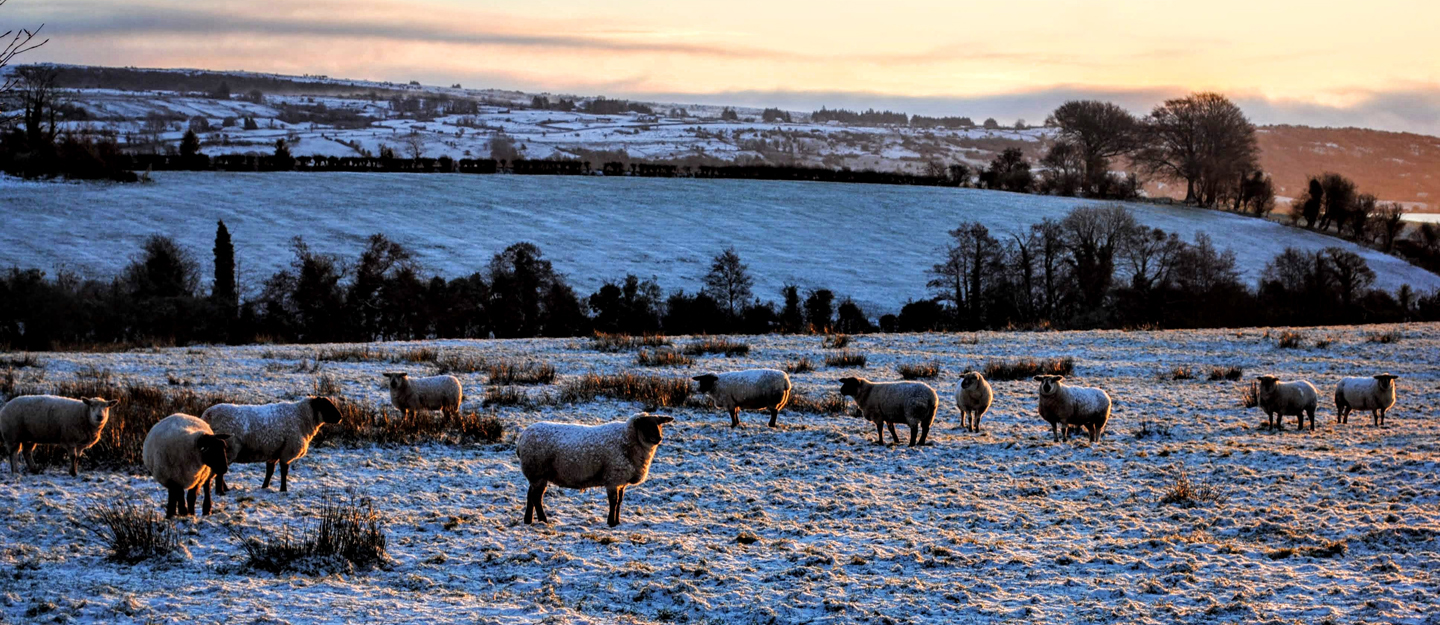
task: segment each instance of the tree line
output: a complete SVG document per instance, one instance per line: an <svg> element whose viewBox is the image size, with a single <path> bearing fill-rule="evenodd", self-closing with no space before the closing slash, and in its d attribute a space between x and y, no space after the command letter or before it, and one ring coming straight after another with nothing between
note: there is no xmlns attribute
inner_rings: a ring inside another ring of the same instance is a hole
<svg viewBox="0 0 1440 625"><path fill-rule="evenodd" d="M463 277L426 276L413 250L380 234L372 235L352 260L317 250L298 236L292 242L290 263L256 285L241 285L235 273L235 244L223 221L216 224L209 292L203 290L200 263L193 251L162 235L151 236L119 275L104 279L15 267L0 275L0 347L39 350L119 344L160 344L408 340L432 338L508 338L578 336L592 333L741 334L1010 329L1151 327L1160 328L1336 324L1440 319L1440 292L1419 295L1407 286L1392 294L1374 288L1375 276L1362 257L1338 247L1311 252L1288 248L1274 258L1254 287L1241 283L1233 252L1221 251L1203 234L1192 241L1139 225L1124 207L1079 207L1061 220L1045 220L1020 233L996 236L980 223L960 223L930 270L928 297L906 303L900 310L878 315L830 289L785 285L771 301L755 292L753 275L733 247L716 253L698 291L665 290L654 277L616 276L588 295L577 292L534 243L516 243L495 254L487 265Z"/></svg>

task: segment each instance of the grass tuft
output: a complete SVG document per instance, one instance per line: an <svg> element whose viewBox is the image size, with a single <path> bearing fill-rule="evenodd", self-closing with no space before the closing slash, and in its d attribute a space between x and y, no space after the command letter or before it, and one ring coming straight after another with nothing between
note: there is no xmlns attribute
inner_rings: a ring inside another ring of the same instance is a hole
<svg viewBox="0 0 1440 625"><path fill-rule="evenodd" d="M816 367L813 361L808 357L802 357L797 360L786 364L784 368L789 374L800 374L814 371Z"/></svg>
<svg viewBox="0 0 1440 625"><path fill-rule="evenodd" d="M500 360L489 364L487 368L488 382L493 385L504 385L515 384L526 385L549 384L554 381L556 374L555 368L548 363L537 361Z"/></svg>
<svg viewBox="0 0 1440 625"><path fill-rule="evenodd" d="M116 503L100 504L97 509L87 515L83 526L97 536L109 549L108 560L132 564L159 557L163 557L182 550L178 532L173 524L167 521L153 508L142 508L129 500Z"/></svg>
<svg viewBox="0 0 1440 625"><path fill-rule="evenodd" d="M383 521L368 498L350 497L346 500L326 495L316 516L318 520L314 528L296 537L288 528L264 538L254 536L247 538L232 529L247 554L246 565L253 569L277 573L292 571L312 574L333 573L384 566L388 562L387 545Z"/></svg>
<svg viewBox="0 0 1440 625"><path fill-rule="evenodd" d="M905 363L897 366L897 372L904 380L929 379L934 379L940 375L941 368L938 362L928 362L924 363Z"/></svg>
<svg viewBox="0 0 1440 625"><path fill-rule="evenodd" d="M846 351L826 356L825 363L827 367L836 368L865 368L867 361L867 356L862 353Z"/></svg>
<svg viewBox="0 0 1440 625"><path fill-rule="evenodd" d="M1366 337L1366 341L1370 343L1385 344L1391 344L1399 342L1403 336L1399 330L1391 330L1386 332L1369 333Z"/></svg>
<svg viewBox="0 0 1440 625"><path fill-rule="evenodd" d="M1072 374L1074 370L1074 359L1069 357L1054 359L1023 359L1010 361L1004 360L992 360L987 362L984 368L984 376L988 379L994 381L1017 380L1030 378L1037 375L1056 375L1067 376Z"/></svg>
<svg viewBox="0 0 1440 625"><path fill-rule="evenodd" d="M1187 508L1193 507L1206 503L1218 503L1223 502L1223 497L1217 488L1210 484L1191 479L1185 470L1181 469L1170 484L1162 494L1159 503L1163 505L1175 505Z"/></svg>
<svg viewBox="0 0 1440 625"><path fill-rule="evenodd" d="M1245 408L1253 408L1258 406L1258 390L1255 384L1251 383L1242 387L1241 394L1241 405Z"/></svg>
<svg viewBox="0 0 1440 625"><path fill-rule="evenodd" d="M1230 381L1239 381L1243 376L1243 368L1239 366L1211 366L1207 377L1209 381L1219 381L1223 380Z"/></svg>
<svg viewBox="0 0 1440 625"><path fill-rule="evenodd" d="M822 340L822 347L829 349L847 349L851 342L851 336L844 334L837 334L827 336Z"/></svg>
<svg viewBox="0 0 1440 625"><path fill-rule="evenodd" d="M718 337L709 337L704 339L686 344L683 348L683 353L692 356L701 356L709 354L723 354L729 357L747 355L751 347L745 343Z"/></svg>
<svg viewBox="0 0 1440 625"><path fill-rule="evenodd" d="M464 374L475 373L486 369L487 361L482 357L475 355L469 355L457 352L447 352L438 356L434 363L436 365L438 374Z"/></svg>
<svg viewBox="0 0 1440 625"><path fill-rule="evenodd" d="M1159 381L1172 381L1191 380L1196 377L1194 368L1182 365L1177 365L1168 370L1162 371L1156 376Z"/></svg>
<svg viewBox="0 0 1440 625"><path fill-rule="evenodd" d="M828 393L818 398L802 394L797 390L793 390L786 406L787 410L803 413L813 414L830 415L844 414L847 409L847 402L845 397L837 393Z"/></svg>
<svg viewBox="0 0 1440 625"><path fill-rule="evenodd" d="M622 400L639 402L649 410L682 406L690 393L690 380L686 378L674 378L631 373L611 374L590 373L570 380L562 387L560 401L566 403L583 403L593 401L599 397L609 397Z"/></svg>
<svg viewBox="0 0 1440 625"><path fill-rule="evenodd" d="M651 348L668 347L672 345L671 341L663 335L647 335L635 336L616 334L596 333L591 340L591 348L596 351L607 352L634 351L643 348Z"/></svg>
<svg viewBox="0 0 1440 625"><path fill-rule="evenodd" d="M1289 330L1280 332L1276 337L1276 343L1277 347L1287 349L1295 349L1303 347L1304 337L1303 333Z"/></svg>
<svg viewBox="0 0 1440 625"><path fill-rule="evenodd" d="M12 357L0 358L0 368L13 368L17 369L30 368L45 368L45 363L40 360L37 355L30 353L26 353Z"/></svg>
<svg viewBox="0 0 1440 625"><path fill-rule="evenodd" d="M667 366L675 366L684 367L694 365L694 358L672 349L662 349L651 351L642 349L637 354L636 364L640 366L656 367Z"/></svg>

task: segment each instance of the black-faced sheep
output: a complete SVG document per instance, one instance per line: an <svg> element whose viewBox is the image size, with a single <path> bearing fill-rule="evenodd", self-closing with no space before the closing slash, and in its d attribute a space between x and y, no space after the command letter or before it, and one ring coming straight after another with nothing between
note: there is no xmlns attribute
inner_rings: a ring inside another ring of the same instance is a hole
<svg viewBox="0 0 1440 625"><path fill-rule="evenodd" d="M718 408L725 410L731 415L732 427L738 427L740 423L738 416L740 410L761 410L770 412L769 427L777 427L778 412L789 400L791 389L790 379L784 371L772 369L755 369L715 374L708 374L692 377L698 384L699 392L707 394Z"/></svg>
<svg viewBox="0 0 1440 625"><path fill-rule="evenodd" d="M980 372L968 371L963 374L956 388L956 406L962 412L961 425L968 430L979 433L981 418L992 404L993 398L993 391L988 382Z"/></svg>
<svg viewBox="0 0 1440 625"><path fill-rule="evenodd" d="M938 396L932 387L922 382L872 382L864 378L854 377L840 378L842 395L854 398L863 418L876 424L879 445L884 445L883 431L887 425L896 445L900 442L894 426L897 422L907 424L910 430L909 447L926 444L929 430L938 408Z"/></svg>
<svg viewBox="0 0 1440 625"><path fill-rule="evenodd" d="M266 473L261 488L268 488L277 464L280 469L280 492L287 492L289 465L307 453L310 442L323 424L335 424L341 422L341 415L333 402L327 397L307 397L297 401L259 405L218 404L207 409L201 417L216 433L229 435L228 450L228 463L266 463ZM222 476L216 476L216 493L223 496L229 490Z"/></svg>
<svg viewBox="0 0 1440 625"><path fill-rule="evenodd" d="M1054 375L1037 375L1033 379L1041 383L1038 392L1038 411L1041 417L1051 425L1053 441L1063 440L1069 440L1072 428L1083 428L1087 431L1091 442L1098 442L1105 430L1111 413L1112 402L1107 393L1100 388L1067 386L1063 384L1064 376Z"/></svg>
<svg viewBox="0 0 1440 625"><path fill-rule="evenodd" d="M216 435L204 421L191 415L175 414L163 419L151 428L144 441L142 451L143 461L153 478L167 490L166 517L194 515L198 489L204 488L203 515L211 514L211 478L224 475L228 467L226 441L230 435Z"/></svg>
<svg viewBox="0 0 1440 625"><path fill-rule="evenodd" d="M461 384L458 378L448 375L441 375L417 378L411 378L405 373L384 373L390 393L392 405L402 413L402 417L424 410L429 411L437 410L452 414L458 414L463 397Z"/></svg>
<svg viewBox="0 0 1440 625"><path fill-rule="evenodd" d="M1311 431L1315 429L1315 414L1318 404L1318 391L1309 381L1280 382L1276 376L1267 375L1256 378L1260 385L1255 393L1258 404L1266 414L1268 427L1277 431L1284 431L1283 416L1297 416L1297 430L1304 428L1306 418L1308 415Z"/></svg>
<svg viewBox="0 0 1440 625"><path fill-rule="evenodd" d="M1337 423L1348 423L1348 416L1352 409L1368 410L1372 411L1372 424L1378 427L1383 426L1387 410L1395 404L1397 396L1397 390L1394 382L1399 376L1386 373L1368 377L1345 377L1337 384L1334 398L1337 410Z"/></svg>
<svg viewBox="0 0 1440 625"><path fill-rule="evenodd" d="M71 462L70 476L78 476L78 458L82 452L97 443L108 420L110 408L116 405L119 401L99 398L74 399L48 395L16 397L0 408L0 438L3 442L3 450L8 456L12 473L18 473L18 456L23 450L28 470L32 473L39 473L40 469L33 459L33 452L37 444L59 445L68 448Z"/></svg>
<svg viewBox="0 0 1440 625"><path fill-rule="evenodd" d="M534 515L541 523L549 522L543 506L544 493L550 483L574 490L605 486L609 505L607 523L611 528L620 524L620 509L626 487L641 483L647 478L649 466L663 437L662 426L673 421L671 417L650 415L642 413L625 421L593 426L547 422L536 423L526 428L517 439L516 450L523 473L529 482L524 518L525 524L530 524Z"/></svg>

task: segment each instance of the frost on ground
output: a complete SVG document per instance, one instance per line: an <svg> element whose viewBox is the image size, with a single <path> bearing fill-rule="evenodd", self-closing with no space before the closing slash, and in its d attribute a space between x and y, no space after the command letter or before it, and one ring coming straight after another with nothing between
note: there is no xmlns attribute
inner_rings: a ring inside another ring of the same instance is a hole
<svg viewBox="0 0 1440 625"><path fill-rule="evenodd" d="M621 527L606 528L603 491L550 491L551 525L521 525L525 487L512 446L519 429L538 420L598 423L632 415L640 406L611 401L500 411L507 430L501 444L319 447L294 466L289 494L259 490L260 465L235 466L214 517L178 521L187 555L130 566L111 562L77 522L97 503L131 499L159 509L165 493L142 474L88 468L74 479L53 465L45 475L0 479L0 620L107 622L529 622L1107 622L1436 622L1440 603L1440 434L1434 426L1440 391L1440 324L1395 325L1403 338L1389 345L1366 342L1378 328L1304 328L1308 346L1328 338L1327 348L1279 349L1263 329L1199 331L870 335L854 338L850 349L868 354L867 369L820 369L793 376L799 394L818 398L855 373L889 381L900 363L938 361L941 397L951 397L961 370L997 358L1074 356L1074 383L1102 387L1116 400L1115 415L1103 442L1051 443L1047 426L1035 414L1035 382L995 382L996 402L978 435L962 431L954 404L944 401L927 447L876 446L873 428L854 417L781 413L778 430L747 414L738 430L718 410L676 408L647 483L629 489ZM295 397L312 389L316 374L294 372L314 346L184 347L122 354L43 354L45 382L65 381L87 366L108 367L121 378L163 385L169 375L200 390L234 392L257 402ZM385 570L276 575L248 570L231 527L249 535L306 527L324 497L347 492L373 499L387 524L392 562ZM1244 366L1246 380L1264 373L1312 380L1324 393L1317 432L1266 432L1260 412L1238 405L1244 382L1205 381L1211 365ZM428 342L479 356L539 358L556 365L560 382L584 373L631 369L634 354L594 352L586 339ZM1401 396L1388 428L1375 429L1362 414L1338 427L1330 397L1340 376L1398 373ZM753 348L745 357L707 356L674 376L823 359L820 336L746 338ZM387 401L379 373L394 363L323 363L344 395L380 405ZM1216 496L1161 504L1181 473ZM1160 382L1158 374L1180 365L1202 369L1197 379ZM481 398L483 376L462 376L469 398Z"/></svg>

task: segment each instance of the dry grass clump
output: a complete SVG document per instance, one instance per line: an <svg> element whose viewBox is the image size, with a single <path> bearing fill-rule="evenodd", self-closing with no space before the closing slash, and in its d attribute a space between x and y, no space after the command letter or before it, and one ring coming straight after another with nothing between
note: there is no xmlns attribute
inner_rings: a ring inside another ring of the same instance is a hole
<svg viewBox="0 0 1440 625"><path fill-rule="evenodd" d="M1030 378L1037 375L1056 375L1067 376L1072 374L1074 370L1074 359L1070 357L1049 359L992 360L987 362L983 372L986 378L993 381L1016 380Z"/></svg>
<svg viewBox="0 0 1440 625"><path fill-rule="evenodd" d="M1279 333L1276 337L1276 347L1288 349L1303 348L1304 336L1301 332L1287 330Z"/></svg>
<svg viewBox="0 0 1440 625"><path fill-rule="evenodd" d="M850 345L851 337L845 334L833 334L825 337L822 342L822 347L829 349L845 349Z"/></svg>
<svg viewBox="0 0 1440 625"><path fill-rule="evenodd" d="M565 382L561 392L560 401L567 403L581 403L593 401L599 397L609 397L622 400L639 402L649 409L675 407L683 405L690 392L690 380L683 378L674 378L631 373L611 374L591 373Z"/></svg>
<svg viewBox="0 0 1440 625"><path fill-rule="evenodd" d="M321 361L361 363L361 362L412 363L436 363L440 356L438 350L432 347L417 347L395 352L380 349L367 345L330 348L315 351L314 360Z"/></svg>
<svg viewBox="0 0 1440 625"><path fill-rule="evenodd" d="M18 369L29 368L44 368L45 364L39 359L37 355L30 353L25 353L15 356L0 358L0 368L14 368Z"/></svg>
<svg viewBox="0 0 1440 625"><path fill-rule="evenodd" d="M816 368L813 361L808 357L801 357L800 359L787 363L783 368L790 374L797 374L811 372Z"/></svg>
<svg viewBox="0 0 1440 625"><path fill-rule="evenodd" d="M175 525L162 518L154 507L141 508L131 501L122 501L118 503L101 503L91 512L87 514L83 526L94 534L106 545L110 552L108 560L133 564L153 558L162 557L181 550L181 544Z"/></svg>
<svg viewBox="0 0 1440 625"><path fill-rule="evenodd" d="M827 393L818 398L805 395L796 390L792 392L785 409L803 413L829 415L845 414L847 407L846 398L838 393Z"/></svg>
<svg viewBox="0 0 1440 625"><path fill-rule="evenodd" d="M248 567L273 573L292 571L314 574L340 572L384 566L388 562L387 545L383 521L368 498L351 497L344 499L326 496L316 516L319 520L313 529L295 537L288 528L265 538L244 536L232 529L246 553Z"/></svg>
<svg viewBox="0 0 1440 625"><path fill-rule="evenodd" d="M636 365L652 367L671 366L689 366L694 364L694 358L672 349L661 349L650 351L642 349L637 354Z"/></svg>
<svg viewBox="0 0 1440 625"><path fill-rule="evenodd" d="M897 372L904 380L929 379L933 379L939 376L941 368L938 362L928 362L924 363L905 363L897 366Z"/></svg>
<svg viewBox="0 0 1440 625"><path fill-rule="evenodd" d="M487 361L482 357L475 355L469 355L453 351L440 354L434 362L437 368L437 374L463 374L479 372L487 368Z"/></svg>
<svg viewBox="0 0 1440 625"><path fill-rule="evenodd" d="M747 355L751 347L745 343L718 337L711 337L685 344L683 351L686 355L699 356L710 354L723 354L730 357Z"/></svg>
<svg viewBox="0 0 1440 625"><path fill-rule="evenodd" d="M500 360L489 364L486 369L489 383L505 385L514 384L526 385L549 384L554 381L556 373L555 368L547 362L528 360L530 361Z"/></svg>
<svg viewBox="0 0 1440 625"><path fill-rule="evenodd" d="M1399 330L1391 330L1386 332L1370 333L1366 335L1366 342L1381 344L1391 344L1399 342L1402 336Z"/></svg>
<svg viewBox="0 0 1440 625"><path fill-rule="evenodd" d="M482 405L488 408L494 406L518 406L527 407L533 405L532 400L527 392L522 387L493 385L487 387Z"/></svg>
<svg viewBox="0 0 1440 625"><path fill-rule="evenodd" d="M1245 408L1253 408L1258 406L1258 390L1253 382L1251 384L1241 387L1241 405Z"/></svg>
<svg viewBox="0 0 1440 625"><path fill-rule="evenodd" d="M451 414L441 412L425 413L413 413L407 416L386 409L386 405L355 401L346 397L331 397L343 417L340 423L322 427L314 439L316 447L327 444L354 445L367 443L412 444L424 442L465 443L473 442L492 443L500 441L503 435L503 424L494 414L470 412Z"/></svg>
<svg viewBox="0 0 1440 625"><path fill-rule="evenodd" d="M1211 366L1207 377L1209 381L1219 381L1223 380L1230 381L1239 381L1243 376L1243 368L1239 366Z"/></svg>
<svg viewBox="0 0 1440 625"><path fill-rule="evenodd" d="M1265 554L1272 560L1286 559L1293 556L1303 556L1315 558L1331 558L1344 556L1348 550L1348 541L1344 539L1329 541L1319 546L1290 547L1273 550Z"/></svg>
<svg viewBox="0 0 1440 625"><path fill-rule="evenodd" d="M1177 365L1168 370L1162 371L1156 376L1159 381L1170 381L1191 380L1196 377L1195 371L1192 367L1181 365Z"/></svg>
<svg viewBox="0 0 1440 625"><path fill-rule="evenodd" d="M338 395L340 391L339 385L333 376L326 374L320 374L316 379L313 385L312 394L318 396L331 396Z"/></svg>
<svg viewBox="0 0 1440 625"><path fill-rule="evenodd" d="M597 332L591 339L591 348L596 351L607 352L633 351L643 348L651 348L668 347L672 345L671 341L663 335L646 335L636 336L600 333Z"/></svg>
<svg viewBox="0 0 1440 625"><path fill-rule="evenodd" d="M864 353L852 352L846 350L839 353L826 356L825 363L827 367L836 368L862 368L866 367L867 357Z"/></svg>
<svg viewBox="0 0 1440 625"><path fill-rule="evenodd" d="M1206 503L1216 503L1223 502L1223 496L1216 487L1207 483L1191 479L1185 470L1181 469L1176 475L1174 479L1164 491L1159 501L1162 505L1169 504L1188 508L1193 507Z"/></svg>

